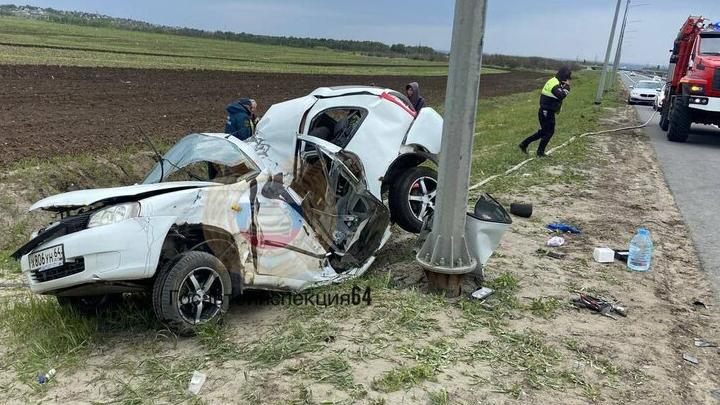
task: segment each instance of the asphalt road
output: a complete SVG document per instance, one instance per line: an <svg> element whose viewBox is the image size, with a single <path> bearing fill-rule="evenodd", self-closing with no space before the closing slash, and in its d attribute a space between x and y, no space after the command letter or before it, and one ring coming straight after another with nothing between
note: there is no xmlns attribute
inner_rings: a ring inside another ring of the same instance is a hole
<svg viewBox="0 0 720 405"><path fill-rule="evenodd" d="M720 130L714 126L694 125L687 143L677 143L668 141L665 132L659 128L659 113L644 130L651 140L662 167L664 175L690 231L704 269L710 276L715 286L716 293L720 296L720 195L718 191L720 187ZM641 122L647 121L653 113L653 106L636 105ZM649 78L638 76L630 77L623 73L622 78L627 87L635 81Z"/></svg>

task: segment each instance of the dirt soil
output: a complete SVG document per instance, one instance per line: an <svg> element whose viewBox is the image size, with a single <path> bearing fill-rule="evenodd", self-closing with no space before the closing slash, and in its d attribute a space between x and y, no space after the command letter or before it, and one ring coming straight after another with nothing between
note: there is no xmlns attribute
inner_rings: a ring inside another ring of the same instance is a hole
<svg viewBox="0 0 720 405"><path fill-rule="evenodd" d="M1 66L0 71L0 142L4 152L0 156L0 168L20 159L31 157L41 158L53 155L112 150L141 142L138 127L153 136L173 140L192 132L212 131L217 132L224 130L224 109L228 102L238 97L252 97L258 100L260 115L272 104L304 95L318 87L354 84L385 86L401 90L409 81L418 81L429 105L441 104L444 97L446 77L358 76L247 73L210 71L151 70L44 66ZM484 75L481 91L482 98L534 90L547 74L534 72L513 72L505 74Z"/></svg>

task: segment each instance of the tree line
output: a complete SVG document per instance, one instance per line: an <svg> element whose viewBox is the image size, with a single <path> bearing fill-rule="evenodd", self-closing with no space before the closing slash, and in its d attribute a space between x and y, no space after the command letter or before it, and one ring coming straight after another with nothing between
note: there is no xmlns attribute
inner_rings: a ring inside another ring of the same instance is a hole
<svg viewBox="0 0 720 405"><path fill-rule="evenodd" d="M0 15L17 16L66 24L117 29L184 36L227 40L269 45L277 45L301 48L315 48L320 47L342 51L353 52L369 56L398 57L420 60L447 61L449 55L427 46L414 46L397 43L390 45L375 41L343 40L324 38L287 37L251 34L243 32L217 31L209 31L193 28L166 26L125 18L118 18L92 13L59 10L29 6L0 5ZM482 59L485 66L513 69L558 70L562 65L570 65L574 70L582 68L579 63L540 57L526 57L495 54L485 54Z"/></svg>

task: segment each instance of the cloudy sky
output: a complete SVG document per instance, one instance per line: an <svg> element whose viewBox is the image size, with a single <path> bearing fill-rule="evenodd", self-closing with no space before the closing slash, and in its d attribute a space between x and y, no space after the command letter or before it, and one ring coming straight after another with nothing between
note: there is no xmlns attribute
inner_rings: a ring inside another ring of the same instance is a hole
<svg viewBox="0 0 720 405"><path fill-rule="evenodd" d="M390 43L421 44L444 50L449 50L454 0L365 0L361 1L333 0L134 0L27 0L21 4L100 13L118 17L133 18L164 25L183 26L212 30L242 31L259 34L367 40L374 40ZM489 53L542 56L572 59L603 59L616 0L490 0L485 51ZM703 15L720 22L720 0L631 0L630 21L637 21L629 25L623 63L666 64L673 40L681 24L688 15Z"/></svg>

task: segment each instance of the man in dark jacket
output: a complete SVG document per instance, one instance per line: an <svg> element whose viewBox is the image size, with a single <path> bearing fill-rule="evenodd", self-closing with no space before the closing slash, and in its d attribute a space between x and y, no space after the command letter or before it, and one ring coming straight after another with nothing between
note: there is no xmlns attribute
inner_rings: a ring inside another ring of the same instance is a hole
<svg viewBox="0 0 720 405"><path fill-rule="evenodd" d="M406 87L406 94L408 98L412 104L415 111L418 112L425 106L425 102L424 98L420 95L419 84L416 82L411 82Z"/></svg>
<svg viewBox="0 0 720 405"><path fill-rule="evenodd" d="M547 145L554 134L555 128L555 115L560 112L563 100L566 98L570 91L571 71L569 67L562 67L555 76L548 81L543 88L540 98L540 108L538 114L541 129L534 134L528 137L519 144L519 148L523 153L528 154L527 149L530 144L539 139L540 141L537 151L537 157L542 157L546 156L545 151Z"/></svg>
<svg viewBox="0 0 720 405"><path fill-rule="evenodd" d="M256 121L257 119L255 113L257 105L254 99L247 98L243 98L228 105L226 108L228 114L225 128L225 132L234 136L241 140L245 140L254 135Z"/></svg>

